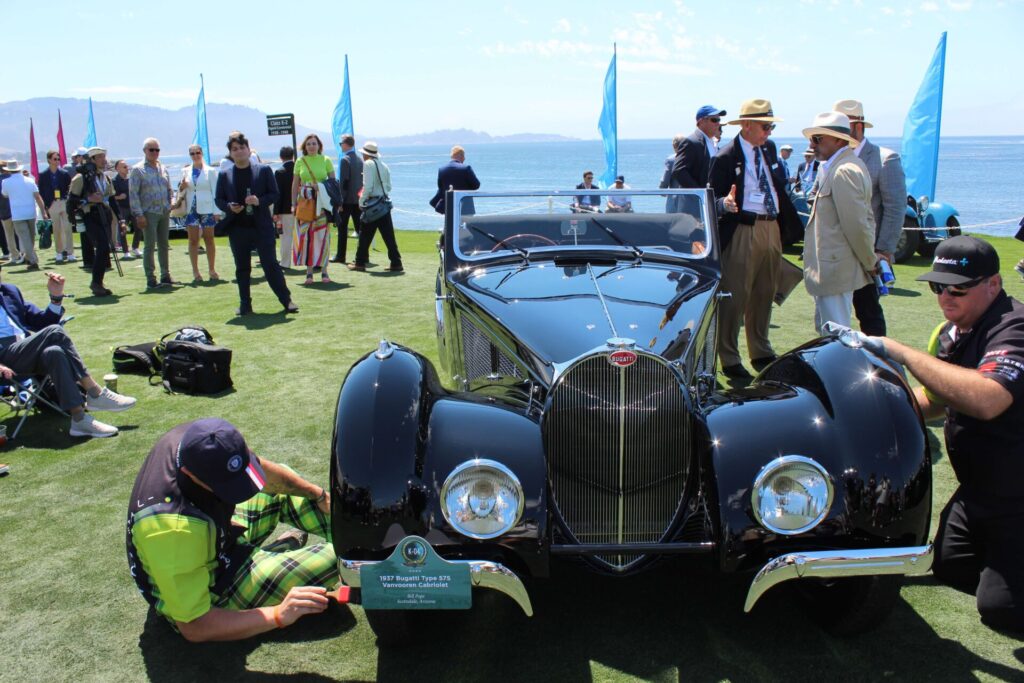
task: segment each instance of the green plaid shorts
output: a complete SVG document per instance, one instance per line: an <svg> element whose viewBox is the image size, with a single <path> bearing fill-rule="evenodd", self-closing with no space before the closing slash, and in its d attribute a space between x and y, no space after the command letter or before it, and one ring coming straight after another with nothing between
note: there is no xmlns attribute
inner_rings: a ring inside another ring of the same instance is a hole
<svg viewBox="0 0 1024 683"><path fill-rule="evenodd" d="M279 604L293 587L311 585L333 588L339 583L336 557L331 543L327 542L283 552L270 552L257 547L249 557L246 566L239 569L232 585L213 602L217 607L240 610ZM258 547L268 539L279 522L283 521L298 529L329 539L330 535L327 516L317 508L314 501L297 496L260 494L236 506L232 521L248 529L239 540Z"/></svg>

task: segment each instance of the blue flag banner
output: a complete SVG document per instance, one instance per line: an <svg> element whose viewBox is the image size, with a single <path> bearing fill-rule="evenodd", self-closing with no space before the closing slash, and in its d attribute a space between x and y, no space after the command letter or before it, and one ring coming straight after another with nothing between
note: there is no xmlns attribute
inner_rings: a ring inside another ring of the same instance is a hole
<svg viewBox="0 0 1024 683"><path fill-rule="evenodd" d="M901 152L902 161L906 177L907 193L917 198L924 194L934 201L939 150L944 73L947 33L943 32L922 83L912 104L904 124Z"/></svg>
<svg viewBox="0 0 1024 683"><path fill-rule="evenodd" d="M603 92L603 108L598 124L602 137L606 161L606 168L598 179L598 187L609 188L618 174L617 165L617 117L616 52L613 51L613 56L605 78Z"/></svg>
<svg viewBox="0 0 1024 683"><path fill-rule="evenodd" d="M201 86L196 105L196 123L195 132L192 141L192 145L199 145L202 149L204 156L205 163L210 165L211 161L206 113L205 92L205 86L202 73L200 74L201 82Z"/></svg>
<svg viewBox="0 0 1024 683"><path fill-rule="evenodd" d="M81 146L88 148L99 146L98 145L93 110L92 98L90 96L88 107L87 134Z"/></svg>
<svg viewBox="0 0 1024 683"><path fill-rule="evenodd" d="M334 146L338 151L339 161L341 156L340 139L344 134L354 135L354 130L351 101L348 64L347 54L345 56L343 88L338 102L333 112L332 125L332 134Z"/></svg>

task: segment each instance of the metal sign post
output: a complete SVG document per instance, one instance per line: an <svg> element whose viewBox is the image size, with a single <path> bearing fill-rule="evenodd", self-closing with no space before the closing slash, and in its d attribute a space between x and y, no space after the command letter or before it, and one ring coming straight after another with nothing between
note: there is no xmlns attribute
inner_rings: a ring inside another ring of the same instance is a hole
<svg viewBox="0 0 1024 683"><path fill-rule="evenodd" d="M291 134L293 142L292 147L298 155L294 114L289 113L285 114L267 115L267 119L268 135L273 136Z"/></svg>

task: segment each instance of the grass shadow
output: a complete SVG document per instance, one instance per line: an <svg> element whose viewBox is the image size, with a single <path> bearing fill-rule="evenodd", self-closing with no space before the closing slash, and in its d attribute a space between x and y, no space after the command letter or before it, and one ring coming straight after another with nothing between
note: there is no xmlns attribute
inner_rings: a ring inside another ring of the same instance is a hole
<svg viewBox="0 0 1024 683"><path fill-rule="evenodd" d="M333 603L324 613L304 617L287 629L271 632L239 642L190 644L151 608L148 613L138 644L149 680L156 682L177 683L194 680L257 681L333 681L340 680L313 673L298 671L286 674L251 671L246 664L250 654L264 643L293 643L321 641L339 637L355 626L356 621L349 608Z"/></svg>
<svg viewBox="0 0 1024 683"><path fill-rule="evenodd" d="M386 278L401 277L407 274L405 270L397 272L379 271L367 271L368 275L375 278Z"/></svg>
<svg viewBox="0 0 1024 683"><path fill-rule="evenodd" d="M346 282L340 282L336 280L326 283L317 280L311 285L300 285L303 289L311 291L336 291L350 288L352 285Z"/></svg>
<svg viewBox="0 0 1024 683"><path fill-rule="evenodd" d="M874 631L847 639L828 636L810 619L793 590L776 589L764 596L750 615L741 611L749 577L715 575L694 570L681 562L666 561L646 575L626 579L598 576L578 567L554 568L552 579L529 587L536 615L527 619L514 603L500 595L475 593L473 611L433 614L416 642L401 648L378 649L377 675L379 681L407 681L411 670L422 680L492 681L497 680L589 681L612 677L658 680L792 681L794 671L814 671L814 680L973 680L978 671L1003 680L1019 679L1020 671L981 658L958 642L942 638L901 599L889 619ZM457 653L449 647L454 641L460 644ZM507 653L529 653L511 658Z"/></svg>
<svg viewBox="0 0 1024 683"><path fill-rule="evenodd" d="M88 306L105 306L117 304L122 299L133 295L129 294L124 295L115 293L107 296L100 296L90 295L82 297L75 297L75 303Z"/></svg>
<svg viewBox="0 0 1024 683"><path fill-rule="evenodd" d="M249 330L261 330L275 325L291 323L294 319L283 311L272 313L264 313L254 312L246 315L236 316L224 323L228 325L244 327Z"/></svg>
<svg viewBox="0 0 1024 683"><path fill-rule="evenodd" d="M922 296L922 293L919 291L907 289L899 288L891 288L889 291L891 296L902 297L906 297L913 298Z"/></svg>

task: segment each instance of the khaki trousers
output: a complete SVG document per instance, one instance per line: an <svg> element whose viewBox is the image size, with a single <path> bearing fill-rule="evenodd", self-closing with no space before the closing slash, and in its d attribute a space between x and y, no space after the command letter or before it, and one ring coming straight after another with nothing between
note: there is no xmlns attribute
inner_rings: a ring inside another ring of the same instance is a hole
<svg viewBox="0 0 1024 683"><path fill-rule="evenodd" d="M756 359L771 357L775 354L768 337L773 300L775 295L782 249L779 228L776 221L757 220L753 226L739 225L722 257L722 290L731 293L731 297L720 300L718 326L719 331L718 352L723 367L742 363L738 348L738 338L741 325L745 327L749 358Z"/></svg>
<svg viewBox="0 0 1024 683"><path fill-rule="evenodd" d="M9 254L11 261L19 259L22 255L17 246L16 235L14 228L14 221L11 219L3 219L2 222L3 228L8 246Z"/></svg>
<svg viewBox="0 0 1024 683"><path fill-rule="evenodd" d="M293 264L292 257L293 235L293 231L295 223L295 218L294 214L280 214L279 217L282 229L279 246L279 262L282 268L291 268Z"/></svg>
<svg viewBox="0 0 1024 683"><path fill-rule="evenodd" d="M53 227L53 239L55 252L58 256L64 254L70 256L74 255L73 227L67 213L66 206L66 200L60 199L52 202L48 210Z"/></svg>

